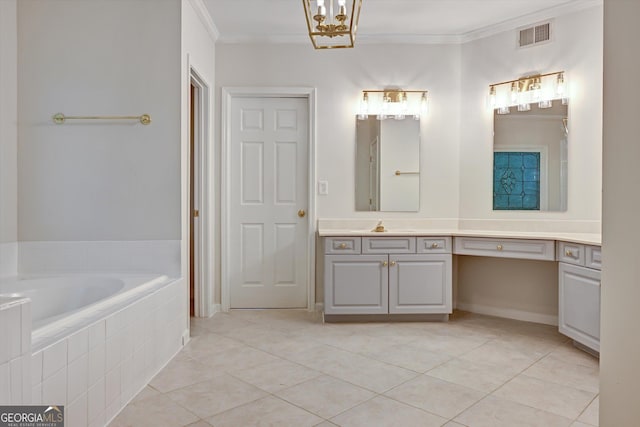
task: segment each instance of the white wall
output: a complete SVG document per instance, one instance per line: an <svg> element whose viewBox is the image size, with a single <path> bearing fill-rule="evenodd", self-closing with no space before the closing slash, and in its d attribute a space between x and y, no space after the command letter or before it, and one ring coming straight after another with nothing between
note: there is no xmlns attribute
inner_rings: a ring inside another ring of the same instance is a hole
<svg viewBox="0 0 640 427"><path fill-rule="evenodd" d="M20 241L143 240L180 240L180 61L180 4L178 0L146 0L124 1L96 0L21 0L18 5L19 137L18 166L18 237ZM78 122L59 125L52 124L51 116L58 112L73 115L129 115L150 114L153 121L148 127L135 122L117 123Z"/></svg>
<svg viewBox="0 0 640 427"><path fill-rule="evenodd" d="M605 0L604 13L604 127L603 182L603 255L601 317L600 425L604 427L613 426L636 426L640 417L640 406L637 399L640 394L640 336L637 332L638 318L638 302L640 298L640 254L637 249L637 242L640 238L640 223L637 218L640 207L640 193L637 188L640 178L640 169L636 166L640 155L638 140L640 132L640 110L639 106L640 88L637 83L640 55L638 49L629 49L630 42L640 40L640 28L637 24L637 19L640 15L640 2L633 0Z"/></svg>
<svg viewBox="0 0 640 427"><path fill-rule="evenodd" d="M221 44L216 47L216 91L225 86L304 86L317 88L317 178L329 182L329 194L317 198L317 217L322 218L389 218L393 217L436 218L458 218L458 145L460 125L459 106L460 45L359 45L355 48L331 51L316 51L309 45L255 45ZM421 121L421 154L420 211L416 213L355 212L355 195L356 114L362 89L382 89L389 86L399 86L403 88L429 91L431 109L426 119Z"/></svg>
<svg viewBox="0 0 640 427"><path fill-rule="evenodd" d="M575 222L600 222L601 213L602 94L602 6L597 6L585 10L555 18L553 41L547 44L521 49L516 49L516 35L514 30L464 44L462 48L462 101L460 110L462 127L460 147L460 219L495 220L500 227L500 221L505 219L560 220ZM487 106L489 84L513 79L535 72L552 72L566 70L570 87L569 122L570 126L568 164L568 208L566 212L492 212L492 143L493 113Z"/></svg>
<svg viewBox="0 0 640 427"><path fill-rule="evenodd" d="M0 1L0 149L0 276L16 274L17 265L17 121L17 5L16 0Z"/></svg>

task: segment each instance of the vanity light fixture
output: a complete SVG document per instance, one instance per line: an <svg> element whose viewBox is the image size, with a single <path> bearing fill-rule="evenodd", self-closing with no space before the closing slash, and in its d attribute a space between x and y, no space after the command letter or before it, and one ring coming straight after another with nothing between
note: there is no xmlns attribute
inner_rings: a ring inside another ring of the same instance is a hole
<svg viewBox="0 0 640 427"><path fill-rule="evenodd" d="M489 88L488 106L492 109L497 110L497 114L508 114L511 107L517 107L518 111L529 111L532 103L537 103L539 108L551 108L553 99L562 99L563 104L567 104L567 91L564 71L550 73L530 75L513 80L504 82L491 84Z"/></svg>
<svg viewBox="0 0 640 427"><path fill-rule="evenodd" d="M411 115L414 119L419 120L421 116L427 113L428 100L427 91L419 90L406 90L394 88L380 90L363 90L363 95L360 101L357 117L360 120L365 120L371 115L375 115L378 120L383 120L389 118L393 118L397 120L402 120Z"/></svg>
<svg viewBox="0 0 640 427"><path fill-rule="evenodd" d="M302 0L308 29L309 36L315 49L351 48L354 47L355 37L362 4L362 0Z"/></svg>

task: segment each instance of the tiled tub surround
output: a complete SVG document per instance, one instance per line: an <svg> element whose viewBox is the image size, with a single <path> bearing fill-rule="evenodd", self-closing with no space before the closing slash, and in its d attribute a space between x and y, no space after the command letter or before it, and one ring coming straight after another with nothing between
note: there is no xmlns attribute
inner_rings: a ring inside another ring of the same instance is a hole
<svg viewBox="0 0 640 427"><path fill-rule="evenodd" d="M0 299L0 404L52 404L65 405L67 426L104 426L183 346L183 337L187 328L186 299L183 279L168 279L157 271L172 277L180 276L180 241L106 241L102 242L20 242L13 246L17 267L18 277L3 277L3 282L19 282L18 278L70 277L74 280L91 276L99 276L112 280L117 275L124 283L119 293L64 315L51 317L51 322L38 322L32 331L31 302L27 299ZM28 350L17 356L16 343Z"/></svg>
<svg viewBox="0 0 640 427"><path fill-rule="evenodd" d="M0 405L19 404L28 404L31 399L31 382L30 378L31 354L31 304L29 300L24 298L0 297Z"/></svg>
<svg viewBox="0 0 640 427"><path fill-rule="evenodd" d="M129 300L119 301L117 305L103 311L99 314L109 313L87 325L85 320L62 330L68 335L54 341L48 336L38 336L35 342L37 347L31 358L31 403L36 404L66 404L67 426L102 426L117 414L127 403L181 348L183 333L186 328L184 315L186 298L183 287L184 281L179 279L158 283ZM57 338L62 333L54 333ZM78 325L78 330L71 332Z"/></svg>

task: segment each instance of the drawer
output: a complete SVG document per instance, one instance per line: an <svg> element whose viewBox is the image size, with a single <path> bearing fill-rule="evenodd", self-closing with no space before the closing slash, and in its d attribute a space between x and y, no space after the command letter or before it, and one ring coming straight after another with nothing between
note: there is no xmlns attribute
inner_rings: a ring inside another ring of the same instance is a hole
<svg viewBox="0 0 640 427"><path fill-rule="evenodd" d="M362 237L362 254L383 254L406 253L416 253L416 238L414 237L366 237Z"/></svg>
<svg viewBox="0 0 640 427"><path fill-rule="evenodd" d="M601 269L601 246L586 246L586 252L585 254L586 258L585 263L586 267L587 267L599 270Z"/></svg>
<svg viewBox="0 0 640 427"><path fill-rule="evenodd" d="M361 254L361 237L331 237L329 238L325 238L325 254Z"/></svg>
<svg viewBox="0 0 640 427"><path fill-rule="evenodd" d="M451 253L451 237L417 237L416 249L417 253Z"/></svg>
<svg viewBox="0 0 640 427"><path fill-rule="evenodd" d="M583 266L585 266L585 246L580 244L571 243L559 241L557 251L558 256L557 260L565 263Z"/></svg>
<svg viewBox="0 0 640 427"><path fill-rule="evenodd" d="M487 238L461 237L454 238L454 253L463 255L485 256L524 259L555 261L555 242L546 240L499 239Z"/></svg>

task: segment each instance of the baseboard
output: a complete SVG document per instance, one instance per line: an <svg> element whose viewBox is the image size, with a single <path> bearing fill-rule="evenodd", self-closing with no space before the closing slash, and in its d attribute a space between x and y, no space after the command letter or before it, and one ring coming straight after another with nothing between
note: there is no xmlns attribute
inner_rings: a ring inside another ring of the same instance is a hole
<svg viewBox="0 0 640 427"><path fill-rule="evenodd" d="M210 310L210 312L212 316L217 313L222 311L221 306L221 304L212 304Z"/></svg>
<svg viewBox="0 0 640 427"><path fill-rule="evenodd" d="M323 312L324 310L324 303L320 302L316 302L318 303L315 303L315 311L318 312Z"/></svg>
<svg viewBox="0 0 640 427"><path fill-rule="evenodd" d="M474 313L523 321L538 323L556 326L558 325L558 316L531 312L507 308L487 306L478 304L457 302L456 307L457 309Z"/></svg>
<svg viewBox="0 0 640 427"><path fill-rule="evenodd" d="M185 329L182 334L182 346L183 346L187 345L190 340L190 331L189 329Z"/></svg>

